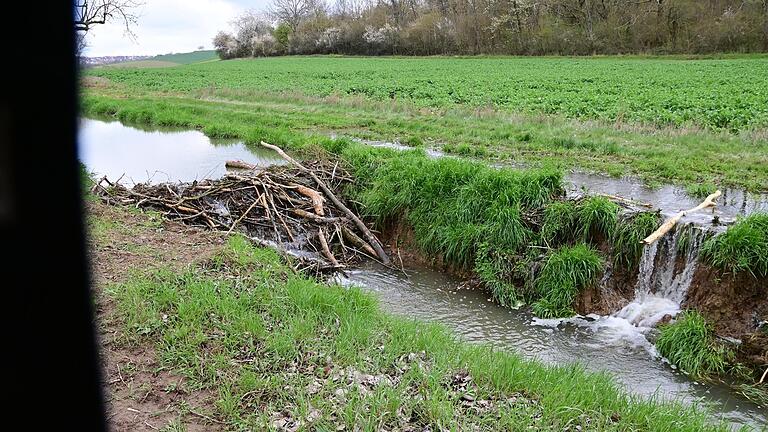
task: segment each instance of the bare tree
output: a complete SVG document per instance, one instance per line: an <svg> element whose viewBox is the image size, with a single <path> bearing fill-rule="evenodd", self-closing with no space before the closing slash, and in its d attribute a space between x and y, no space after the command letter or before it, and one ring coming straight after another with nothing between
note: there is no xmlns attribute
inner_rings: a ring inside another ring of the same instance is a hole
<svg viewBox="0 0 768 432"><path fill-rule="evenodd" d="M310 0L273 0L273 1L269 8L270 15L275 19L288 25L292 31L297 31L296 30L303 19L310 14L314 5L314 2Z"/></svg>
<svg viewBox="0 0 768 432"><path fill-rule="evenodd" d="M125 26L126 33L132 36L131 27L136 24L138 17L134 12L137 7L144 4L136 0L75 0L74 11L74 23L76 31L86 33L90 30L92 26L117 20L122 22Z"/></svg>

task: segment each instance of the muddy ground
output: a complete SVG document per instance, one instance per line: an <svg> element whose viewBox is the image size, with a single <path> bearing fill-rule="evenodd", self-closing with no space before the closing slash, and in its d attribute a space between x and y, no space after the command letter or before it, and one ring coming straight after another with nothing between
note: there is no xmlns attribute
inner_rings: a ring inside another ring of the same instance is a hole
<svg viewBox="0 0 768 432"><path fill-rule="evenodd" d="M222 235L177 223L163 220L156 216L114 207L99 203L89 202L87 206L90 252L93 284L95 292L97 327L100 339L105 396L109 427L114 431L156 431L164 428L171 430L182 425L189 431L214 431L225 429L211 417L215 395L206 390L189 390L185 378L161 369L153 345L131 345L122 337L122 325L116 317L115 306L104 291L112 284L126 280L133 271L164 266L179 270L209 257L218 251L225 242Z"/></svg>

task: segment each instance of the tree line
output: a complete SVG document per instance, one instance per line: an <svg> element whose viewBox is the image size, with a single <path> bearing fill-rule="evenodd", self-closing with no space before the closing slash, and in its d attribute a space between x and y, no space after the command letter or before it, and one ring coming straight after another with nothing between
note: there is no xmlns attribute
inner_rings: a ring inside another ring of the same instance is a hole
<svg viewBox="0 0 768 432"><path fill-rule="evenodd" d="M220 32L214 39L214 45L221 58L298 54L423 55L454 54L569 55L649 53L654 54L682 53L755 52L768 51L768 0L329 0L274 0L266 13L247 12L234 19L234 33Z"/></svg>

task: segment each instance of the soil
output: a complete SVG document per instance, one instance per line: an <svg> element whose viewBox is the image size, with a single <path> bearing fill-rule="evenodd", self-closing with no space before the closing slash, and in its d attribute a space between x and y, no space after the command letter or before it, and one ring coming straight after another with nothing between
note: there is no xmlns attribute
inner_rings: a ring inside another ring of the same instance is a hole
<svg viewBox="0 0 768 432"><path fill-rule="evenodd" d="M628 270L622 267L620 268L611 265L606 269L606 273L609 277L605 280L597 283L586 289L582 290L576 300L575 308L577 312L583 315L592 313L602 315L609 315L619 310L631 302L635 296L635 292L634 288L637 280L637 272Z"/></svg>
<svg viewBox="0 0 768 432"><path fill-rule="evenodd" d="M448 273L464 279L470 279L474 277L474 273L469 270L460 268L445 261L442 256L430 256L419 251L419 247L416 245L415 234L412 227L408 223L404 222L405 217L386 223L382 231L376 233L381 240L394 266L425 266L441 272Z"/></svg>
<svg viewBox="0 0 768 432"><path fill-rule="evenodd" d="M89 247L102 361L107 415L110 429L116 431L154 431L173 424L183 425L189 431L223 430L223 425L210 415L216 396L208 390L193 390L188 387L185 378L163 369L158 361L154 346L147 344L136 345L126 342L122 336L123 327L117 315L114 303L104 291L109 285L126 280L134 270L163 266L180 270L187 266L210 257L222 247L224 240L221 235L169 221L152 223L148 215L89 201L87 208L89 219L110 221L115 227L90 238Z"/></svg>
<svg viewBox="0 0 768 432"><path fill-rule="evenodd" d="M738 360L755 369L764 370L768 365L768 335L757 328L759 322L768 320L768 285L765 279L759 279L747 273L727 274L701 263L694 275L687 297L682 306L698 310L713 326L716 334L741 340L737 350Z"/></svg>

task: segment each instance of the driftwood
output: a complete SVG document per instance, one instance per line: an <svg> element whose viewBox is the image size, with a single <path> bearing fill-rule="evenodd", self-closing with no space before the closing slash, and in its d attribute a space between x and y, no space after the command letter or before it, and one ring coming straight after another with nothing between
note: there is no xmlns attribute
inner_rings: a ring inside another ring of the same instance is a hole
<svg viewBox="0 0 768 432"><path fill-rule="evenodd" d="M343 211L349 219L351 219L360 231L363 232L369 243L374 249L381 262L386 265L390 265L391 261L378 240L362 221L359 217L358 217L342 203L320 178L312 171L308 169L285 153L280 147L272 145L262 141L261 145L276 151L279 155L302 171L310 175L315 182L337 207Z"/></svg>
<svg viewBox="0 0 768 432"><path fill-rule="evenodd" d="M676 214L672 217L668 219L655 231L650 235L640 242L646 244L651 244L657 240L673 228L680 219L688 214L696 212L706 208L713 207L717 204L713 201L720 196L722 191L718 190L710 195L701 203L697 206L688 210L682 211Z"/></svg>
<svg viewBox="0 0 768 432"><path fill-rule="evenodd" d="M287 164L262 170L251 170L240 173L229 173L221 179L174 184L137 184L131 189L103 177L93 188L93 192L105 202L115 205L127 205L159 211L169 219L226 233L241 232L259 244L267 245L292 258L291 262L298 271L312 271L317 274L329 271L337 271L363 257L377 260L375 251L360 238L364 235L350 217L348 208L337 206L333 200L324 204L321 216L317 214L318 197L324 197L310 186L322 183L337 188L351 179L343 169L326 162L307 162L307 167L300 169ZM346 237L360 239L360 241L345 241Z"/></svg>

